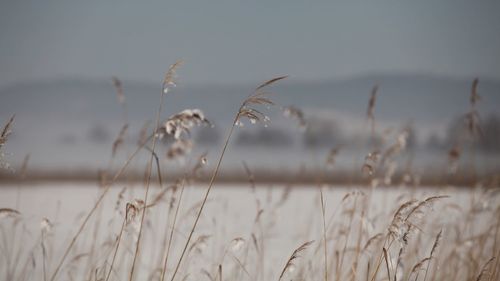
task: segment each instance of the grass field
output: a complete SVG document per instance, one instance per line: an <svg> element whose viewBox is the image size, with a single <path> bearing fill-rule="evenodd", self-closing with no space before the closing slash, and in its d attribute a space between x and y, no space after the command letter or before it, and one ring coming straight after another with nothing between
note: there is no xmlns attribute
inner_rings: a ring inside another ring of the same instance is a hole
<svg viewBox="0 0 500 281"><path fill-rule="evenodd" d="M269 91L274 83L282 83L286 76L273 78L250 90L248 96L234 109L235 115L222 146L208 167L206 154L190 155L193 144L190 132L200 126L212 126L201 109L183 109L162 122L163 106L175 84L176 71L182 62L177 62L169 68L163 82L157 109L152 109L153 121L143 132L134 147L123 148L127 132L125 95L120 80L113 79L119 101L124 110L124 124L113 143L109 170L100 172L97 183L25 181L28 158L15 174L19 181L2 184L0 203L1 250L0 273L5 280L286 280L499 280L500 232L500 204L497 174L480 179L474 171L475 163L468 163L467 175L473 175L464 186L459 188L452 185L454 179L460 178L463 151L474 156L474 146L467 145L482 135L479 123L477 79L472 82L469 111L464 113L464 134L448 152L447 164L442 167L440 185L420 186L420 177L408 169L397 169L406 166L396 158L406 149L409 133L408 127L387 135L379 142L374 141L377 128L375 112L378 90L375 85L369 97L366 114L367 128L373 140L356 172L362 181L349 185L330 185L325 180L335 165L339 148L333 148L305 186L288 179L282 181L288 184L263 184L245 163L246 181L226 186L217 182L221 163L227 153L238 153L227 150L235 128L243 124L267 126L269 119L265 112L275 108ZM127 181L128 167L139 153L146 153L143 181ZM181 174L171 175L161 167L161 157L189 159ZM300 126L307 126L307 120L300 109L288 106L283 112ZM1 154L15 125L14 116L5 124L0 141ZM115 156L120 153L126 154L126 160L118 165ZM165 148L157 144L164 138L170 138L170 144ZM6 159L2 159L3 168L9 169Z"/></svg>

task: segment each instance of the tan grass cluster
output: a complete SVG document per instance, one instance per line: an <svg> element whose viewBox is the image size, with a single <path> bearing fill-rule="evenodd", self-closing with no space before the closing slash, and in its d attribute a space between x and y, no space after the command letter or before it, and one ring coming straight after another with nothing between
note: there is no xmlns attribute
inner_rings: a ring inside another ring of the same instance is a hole
<svg viewBox="0 0 500 281"><path fill-rule="evenodd" d="M321 162L317 178L318 192L312 203L292 182L280 191L260 188L250 166L243 162L243 167L248 177L249 189L242 189L241 202L254 204L255 210L244 221L237 215L242 209L229 209L230 199L212 198L211 194L235 127L247 119L251 122L267 125L269 119L262 108L274 105L270 97L269 87L288 76L280 76L266 81L253 90L237 109L218 158L207 168L207 152L195 156L182 166L183 172L179 178L168 178L174 183L167 185L162 179L170 174L162 166L164 159L188 158L194 146L189 134L194 127L211 124L200 109L185 109L161 122L164 97L176 84L176 72L182 61L178 61L169 67L162 84L159 107L152 129L148 122L142 128L137 146L133 152L124 149L128 127L125 113L124 124L112 146L112 158L121 153L129 153L125 162L114 174L102 182L99 196L88 212L83 212L74 222L60 221L45 213L35 232L29 230L30 220L14 208L0 208L0 245L1 249L0 272L6 280L172 280L209 280L213 281L256 280L322 280L326 281L385 280L435 281L440 280L498 280L500 276L500 190L480 187L471 191L466 200L459 200L455 189L432 190L433 195L420 188L417 180L407 181L392 193L378 187L393 185L392 178L399 164L398 157L406 148L410 132L409 127L385 133L383 142L373 146L357 169L368 176L369 183L364 189L347 191L343 197L339 197L335 188L322 181L324 174L335 165L341 147L333 147ZM129 181L118 189L110 207L105 204L105 197L129 165L141 152L150 157L145 170L144 189L139 190L141 197L137 198ZM366 115L372 126L372 137L375 131L375 107L378 85L372 89ZM297 119L300 127L307 125L303 112L297 107L282 108L286 116ZM473 83L470 100L472 115L477 116L476 105L479 99L477 78ZM6 124L0 134L0 150L7 141L13 122L13 116ZM193 198L200 190L200 173L210 173L210 179L200 198ZM113 77L119 104L126 104L121 81ZM461 147L457 146L449 154L450 161L456 162L460 159ZM158 140L170 136L173 142L166 147L160 147ZM226 233L239 226L238 235L230 236ZM215 213L207 212L207 204L219 211ZM292 241L292 246L282 246L281 240ZM418 177L408 169L408 177L414 180ZM66 237L64 227L71 227L71 233ZM471 125L476 133L477 125L473 119ZM36 242L25 244L29 237ZM186 192L192 203L183 197Z"/></svg>

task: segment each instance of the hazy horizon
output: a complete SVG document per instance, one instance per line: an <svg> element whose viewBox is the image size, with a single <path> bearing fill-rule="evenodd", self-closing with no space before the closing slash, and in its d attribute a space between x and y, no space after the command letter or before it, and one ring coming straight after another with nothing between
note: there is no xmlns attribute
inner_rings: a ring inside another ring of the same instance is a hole
<svg viewBox="0 0 500 281"><path fill-rule="evenodd" d="M233 112L245 94L263 81L281 75L289 75L288 79L274 88L279 93L273 98L279 107L272 110L274 136L284 142L306 142L291 122L282 119L280 106L293 105L303 110L306 116L316 120L321 131L338 130L324 135L323 143L333 146L341 142L352 143L366 127L366 109L371 89L377 82L380 87L375 113L379 131L412 123L417 131L419 143L424 145L434 135L445 141L450 123L467 112L472 79L479 77L479 94L483 97L478 106L483 118L498 115L500 84L500 1L415 1L411 2L373 1L240 1L218 0L207 2L189 0L137 2L129 0L105 2L94 0L80 2L23 0L0 2L0 118L5 121L16 112L13 141L6 146L12 163L20 163L26 153L32 153L32 164L47 167L55 163L65 167L69 163L92 165L107 162L112 141L124 123L111 80L114 75L122 80L128 107L131 134L135 133L152 115L163 76L169 65L181 58L185 63L178 71L178 86L168 98L163 119L186 108L201 108L217 126L217 134L223 134ZM267 142L265 134L245 127L242 143ZM107 132L107 141L97 144L90 142L88 136L99 131ZM306 152L301 145L289 150Z"/></svg>

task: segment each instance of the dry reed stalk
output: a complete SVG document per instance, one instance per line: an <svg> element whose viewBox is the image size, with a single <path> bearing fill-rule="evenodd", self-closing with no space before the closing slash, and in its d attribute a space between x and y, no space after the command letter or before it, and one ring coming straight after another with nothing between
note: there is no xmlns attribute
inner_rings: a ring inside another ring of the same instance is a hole
<svg viewBox="0 0 500 281"><path fill-rule="evenodd" d="M328 268L327 249L327 244L326 229L325 210L325 205L323 193L321 188L320 187L321 207L322 217L323 227L323 231L324 251L324 280L327 281L328 281Z"/></svg>
<svg viewBox="0 0 500 281"><path fill-rule="evenodd" d="M478 92L478 87L479 81L477 77L473 81L471 88L470 105L470 111L466 115L466 121L468 124L468 128L470 136L472 137L474 141L477 140L477 137L482 137L484 136L481 125L481 120L479 112L476 108L477 103L480 99ZM475 182L476 178L476 150L474 144L471 147L471 158L470 163L471 161L472 174Z"/></svg>
<svg viewBox="0 0 500 281"><path fill-rule="evenodd" d="M391 279L389 263L388 253L385 247L383 249L383 254L385 261L387 271L388 279L390 281L391 281Z"/></svg>
<svg viewBox="0 0 500 281"><path fill-rule="evenodd" d="M394 272L394 276L393 280L396 281L397 281L397 277L398 277L397 275L399 267L400 263L401 265L402 256L404 249L404 247L401 247L399 252L398 254L398 258L397 258L395 267Z"/></svg>
<svg viewBox="0 0 500 281"><path fill-rule="evenodd" d="M11 129L12 126L14 121L15 115L14 113L8 121L4 126L0 134L0 148L7 142L8 138L12 132Z"/></svg>
<svg viewBox="0 0 500 281"><path fill-rule="evenodd" d="M164 246L163 247L159 249L159 255L158 257L159 261L158 270L161 278L162 271L163 265L164 257L166 250L168 240L168 236L169 230L171 226L172 215L174 211L175 207L175 204L177 200L177 193L179 182L180 181L176 181L176 182L167 188L164 189L167 190L171 190L170 198L169 199L166 203L167 203L167 217L164 230L163 233L164 233L162 242L159 244Z"/></svg>
<svg viewBox="0 0 500 281"><path fill-rule="evenodd" d="M237 251L241 249L246 242L247 241L243 238L241 237L237 237L233 239L232 239L229 244L225 247L223 254L219 262L219 264L223 264L226 256L227 254L231 254L230 250L231 251Z"/></svg>
<svg viewBox="0 0 500 281"><path fill-rule="evenodd" d="M365 280L368 281L369 281L370 273L370 261L368 261L367 264L366 274L365 278L366 276Z"/></svg>
<svg viewBox="0 0 500 281"><path fill-rule="evenodd" d="M222 265L220 264L219 263L218 270L219 281L222 281L223 277L222 279Z"/></svg>
<svg viewBox="0 0 500 281"><path fill-rule="evenodd" d="M351 193L347 193L342 199L340 203L341 204L338 204L332 213L328 221L327 228L328 229L330 229L334 223L334 220L336 215L340 209L347 200L348 199L353 196L357 196L357 193L355 192L349 192Z"/></svg>
<svg viewBox="0 0 500 281"><path fill-rule="evenodd" d="M125 99L122 82L116 77L112 77L112 81L116 91L117 97L119 104L123 104L125 103Z"/></svg>
<svg viewBox="0 0 500 281"><path fill-rule="evenodd" d="M164 77L162 85L162 91L165 95L172 87L176 87L177 69L184 64L184 60L177 60L175 63L170 66Z"/></svg>
<svg viewBox="0 0 500 281"><path fill-rule="evenodd" d="M500 263L500 259L497 258L495 264L493 268L493 272L492 272L488 281L495 280L499 279L497 277L497 276ZM500 250L498 250L497 255L497 257L500 256ZM495 279L496 278L498 279Z"/></svg>
<svg viewBox="0 0 500 281"><path fill-rule="evenodd" d="M28 166L30 158L30 153L26 154L24 158L20 169L20 173L19 174L21 179L26 179L27 176Z"/></svg>
<svg viewBox="0 0 500 281"><path fill-rule="evenodd" d="M18 279L21 280L26 280L26 276L28 269L29 264L30 266L30 261L33 268L36 266L35 258L34 257L34 253L36 249L38 247L41 240L41 232L40 234L31 248L32 249L28 252L32 253L27 257L21 270L21 277L20 275Z"/></svg>
<svg viewBox="0 0 500 281"><path fill-rule="evenodd" d="M6 280L11 280L14 276L21 249L16 252L16 242L20 241L19 245L22 246L23 241L24 242L17 232L18 228L17 226L20 224L22 218L15 210L11 209L4 209L3 213L4 214L0 213L0 222L7 217L12 218L12 223L8 229L4 229L3 224L0 224L0 236L2 239L3 244L0 244L0 250L5 261L6 265ZM5 231L9 231L11 239L9 244L8 235ZM4 263L2 262L0 265Z"/></svg>
<svg viewBox="0 0 500 281"><path fill-rule="evenodd" d="M11 129L12 126L14 121L15 115L12 115L11 117L4 126L1 132L0 133L0 169L9 169L10 167L8 163L4 161L4 154L2 150L3 146L7 143L8 138L12 132Z"/></svg>
<svg viewBox="0 0 500 281"><path fill-rule="evenodd" d="M7 275L9 276L7 280L12 279L14 278L17 268L20 263L20 259L22 254L22 250L26 240L25 234L27 234L27 232L24 228L23 226L22 231L20 234L15 232L17 228L18 223L15 223L13 229L14 238L12 242L12 247L14 250L15 241L19 241L18 245L18 249L15 254L13 253L12 263L12 267L10 269L10 273L9 271ZM20 222L21 217L19 217L15 219Z"/></svg>
<svg viewBox="0 0 500 281"><path fill-rule="evenodd" d="M116 77L112 77L113 86L114 86L117 96L118 103L122 106L123 110L123 116L125 123L128 123L128 116L127 105L124 93L123 86L122 82Z"/></svg>
<svg viewBox="0 0 500 281"><path fill-rule="evenodd" d="M457 172L458 168L458 164L461 154L461 149L459 145L457 144L455 144L448 152L448 169L449 173L454 174Z"/></svg>
<svg viewBox="0 0 500 281"><path fill-rule="evenodd" d="M366 155L365 158L363 165L361 169L362 173L365 175L372 176L375 174L379 160L380 152L379 150L374 150Z"/></svg>
<svg viewBox="0 0 500 281"><path fill-rule="evenodd" d="M29 160L30 158L30 154L27 154L24 158L20 169L19 176L22 182L23 181L27 178L27 173ZM20 205L21 195L21 187L19 186L17 186L16 191L16 199L15 208L18 209Z"/></svg>
<svg viewBox="0 0 500 281"><path fill-rule="evenodd" d="M41 239L40 243L42 250L42 258L43 276L43 280L46 281L47 279L46 267L47 267L46 263L46 259L47 255L45 244L44 243L45 233L42 229Z"/></svg>
<svg viewBox="0 0 500 281"><path fill-rule="evenodd" d="M228 134L226 138L220 155L206 191L192 227L187 240L184 246L174 271L171 281L174 280L193 235L206 203L214 182L217 176L225 153L233 132L236 125L241 124L240 118L245 117L250 119L252 123L259 121L267 122L267 117L259 111L250 106L254 105L271 104L273 103L266 97L264 92L258 91L261 89L273 83L286 78L288 76L281 76L267 81L256 88L255 92L249 95L243 102L237 112L231 126Z"/></svg>
<svg viewBox="0 0 500 281"><path fill-rule="evenodd" d="M159 184L159 188L161 189L163 185L163 182L161 174L160 161L158 156L155 151L147 146L144 146L145 149L149 151L152 155L152 157L154 157L157 169L158 180ZM157 202L153 201L153 205ZM147 207L151 207L151 204L147 206Z"/></svg>
<svg viewBox="0 0 500 281"><path fill-rule="evenodd" d="M356 249L355 258L354 262L352 266L353 272L353 280L356 280L356 274L358 266L359 259L361 252L361 242L363 235L363 225L365 218L365 211L367 204L363 204L361 210L361 216L359 224L358 233L358 237L356 245ZM366 198L364 199L365 203L366 203Z"/></svg>
<svg viewBox="0 0 500 281"><path fill-rule="evenodd" d="M425 272L424 281L426 281L426 280L428 273L429 268L433 258L434 258L434 254L437 249L442 236L442 228L439 233L437 235L430 253L429 258L430 259L428 263L427 264L426 270Z"/></svg>
<svg viewBox="0 0 500 281"><path fill-rule="evenodd" d="M387 230L388 230L384 244L383 249L387 248L389 250L392 244L400 235L402 224L404 221L404 217L403 213L419 201L413 199L403 203L396 211L390 224ZM377 261L375 271L374 271L370 280L374 281L377 275L381 265L384 253L383 254L383 250Z"/></svg>
<svg viewBox="0 0 500 281"><path fill-rule="evenodd" d="M103 208L98 208L98 210L97 219L95 220L94 227L93 235L90 238L92 242L91 247L91 251L90 249L87 267L87 271L89 275L86 279L91 279L92 277L92 269L94 254L96 250L98 238L98 235L101 223L101 219L103 210Z"/></svg>
<svg viewBox="0 0 500 281"><path fill-rule="evenodd" d="M14 216L21 215L21 213L17 210L10 208L0 208L0 216Z"/></svg>
<svg viewBox="0 0 500 281"><path fill-rule="evenodd" d="M121 129L118 136L117 137L113 143L112 150L112 158L114 158L118 150L118 149L123 143L124 142L126 133L129 125L127 124L125 124Z"/></svg>
<svg viewBox="0 0 500 281"><path fill-rule="evenodd" d="M252 276L245 267L244 265L235 255L231 254L231 256L237 263L242 269L249 278L251 280L255 280L254 276L253 278Z"/></svg>
<svg viewBox="0 0 500 281"><path fill-rule="evenodd" d="M300 257L300 253L306 250L314 241L314 240L303 243L302 245L295 249L290 257L287 261L279 277L278 281L280 281L283 277L287 270L288 270L294 265L293 261Z"/></svg>
<svg viewBox="0 0 500 281"><path fill-rule="evenodd" d="M372 89L369 101L366 116L367 114L367 119L370 123L371 121L371 133L372 141L374 140L375 128L375 118L374 113L376 100L378 89L379 88L378 85L374 85Z"/></svg>
<svg viewBox="0 0 500 281"><path fill-rule="evenodd" d="M492 262L496 259L496 257L492 257L486 262L482 268L480 273L475 280L477 281L481 281L486 280L483 278L489 278L490 276L490 272L489 274L490 269L489 267Z"/></svg>
<svg viewBox="0 0 500 281"><path fill-rule="evenodd" d="M427 262L427 263L430 262L431 258L429 257L423 259L416 264L415 264L410 273L408 277L408 280L410 280L410 277L414 274L416 274L415 279L413 280L417 281L418 279L419 274L422 269L423 265Z"/></svg>
<svg viewBox="0 0 500 281"><path fill-rule="evenodd" d="M174 217L170 231L170 234L169 234L167 247L165 251L165 257L161 273L161 281L164 281L166 272L171 245L173 239L173 235L181 203L186 181L184 178L182 181L180 194L175 212Z"/></svg>
<svg viewBox="0 0 500 281"><path fill-rule="evenodd" d="M471 88L471 90L470 103L471 107L475 107L477 103L480 99L480 97L477 90L479 82L479 79L477 78L476 77L473 81Z"/></svg>
<svg viewBox="0 0 500 281"><path fill-rule="evenodd" d="M117 253L121 242L121 240L125 225L126 225L127 219L128 208L127 207L126 209L126 213L124 216L120 230L119 234L117 238L116 245L112 259L108 273L107 273L105 281L108 281L112 272L116 257L117 257ZM127 206L128 207L128 203Z"/></svg>
<svg viewBox="0 0 500 281"><path fill-rule="evenodd" d="M54 281L69 253L73 247L79 237L83 231L86 225L98 207L101 203L113 184L122 174L137 154L141 151L145 144L138 147L128 158L119 170L115 174L110 182L107 182L103 189L103 190L97 200L92 207L85 217L74 236L72 238L70 243L66 249L50 279L52 281ZM153 135L147 138L149 139L153 137Z"/></svg>
<svg viewBox="0 0 500 281"><path fill-rule="evenodd" d="M296 119L298 123L300 129L305 129L307 125L306 118L305 120L304 114L302 110L294 106L289 106L284 108L283 109L283 114L285 117L292 118Z"/></svg>
<svg viewBox="0 0 500 281"><path fill-rule="evenodd" d="M340 150L340 147L333 147L329 152L325 162L326 165L332 167L335 165L336 159L338 154Z"/></svg>
<svg viewBox="0 0 500 281"><path fill-rule="evenodd" d="M251 188L252 192L253 193L255 194L256 189L255 178L254 174L252 172L245 161L242 161L242 164L247 175L247 178Z"/></svg>
<svg viewBox="0 0 500 281"><path fill-rule="evenodd" d="M401 205L394 215L393 220L389 228L389 237L394 238L389 243L388 250L396 239L401 238L404 242L406 246L408 237L407 238L413 228L417 228L415 224L410 220L420 214L423 214L423 209L431 205L435 202L439 200L444 198L448 198L450 196L431 196L422 201L417 204L415 200L411 200ZM403 215L403 213L408 210L409 210L406 216ZM376 275L376 271L373 276L372 281ZM437 245L435 242L435 248ZM401 237L401 232L403 234Z"/></svg>
<svg viewBox="0 0 500 281"><path fill-rule="evenodd" d="M451 196L445 195L441 195L439 196L433 196L429 197L422 201L418 204L409 212L404 220L404 223L408 223L411 225L413 225L410 220L418 215L423 213L423 209L430 206L431 205L441 199L448 198Z"/></svg>
<svg viewBox="0 0 500 281"><path fill-rule="evenodd" d="M175 76L177 67L181 65L183 61L178 61L171 65L166 74L162 85L162 89L160 97L160 102L156 117L156 124L155 128L160 128L160 123L161 114L163 107L164 97L170 88L175 86ZM146 189L144 197L144 205L148 206L147 202L148 198L149 191L151 178L151 173L158 134L154 133L152 140L151 156L148 165L147 170L148 172L146 184ZM129 277L129 281L133 281L134 272L137 258L139 254L143 225L146 212L145 209L142 213L139 229L139 232L136 244L135 252Z"/></svg>
<svg viewBox="0 0 500 281"><path fill-rule="evenodd" d="M340 261L336 276L336 280L341 280L342 276L342 271L346 253L348 242L349 244L349 238L351 233L355 212L357 208L357 202L358 196L354 196L354 206L350 213L349 223L348 227L347 232L345 235L345 239L344 244L340 257Z"/></svg>

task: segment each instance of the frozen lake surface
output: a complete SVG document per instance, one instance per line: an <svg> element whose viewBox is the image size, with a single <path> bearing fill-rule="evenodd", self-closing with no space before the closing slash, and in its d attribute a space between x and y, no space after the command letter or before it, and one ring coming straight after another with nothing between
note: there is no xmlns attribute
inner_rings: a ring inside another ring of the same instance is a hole
<svg viewBox="0 0 500 281"><path fill-rule="evenodd" d="M194 235L188 253L180 267L177 280L208 280L217 274L217 266L221 264L226 280L276 280L292 251L306 241L315 240L294 264L298 270L290 269L284 274L316 280L322 278L324 241L320 189L313 186L296 186L289 188L283 186L260 185L253 189L250 184L234 185L217 185L213 188ZM422 210L414 223L416 230L409 237L407 263L398 265L401 276L408 275L412 266L428 254L438 232L442 229L444 239L440 257L444 258L454 251L457 256L465 255L477 242L468 238L486 233L491 236L480 245L484 248L480 253L470 252L479 265L488 260L498 249L498 211L500 202L497 190L442 188L354 188L322 186L325 209L326 236L330 274L342 279L352 277L351 264L356 264L359 272L372 272L384 239L365 247L370 238L385 235L397 209L405 202L414 199L413 208L431 196L450 196L437 199ZM70 240L102 191L97 185L66 183L42 183L19 186L0 185L0 208L11 208L19 211L20 215L1 216L3 255L0 262L0 278L17 277L22 280L43 280L44 269L48 278L54 270ZM108 270L124 217L126 203L143 198L145 189L141 185L133 186L118 183L112 187L77 241L56 280L103 280ZM138 280L145 278L159 280L164 250L181 188L166 190L161 200L155 201L162 192L158 186L152 186L149 201L157 203L147 209L138 265ZM188 235L205 190L205 184L185 187L173 235L166 276L170 277ZM110 280L122 280L127 278L135 246L139 223L138 216L125 226L115 265ZM388 252L396 267L399 246L394 246ZM467 275L474 276L476 268L464 269L463 281ZM52 227L40 223L46 218ZM385 268L379 275L379 279L385 277ZM367 264L373 268L367 270Z"/></svg>

